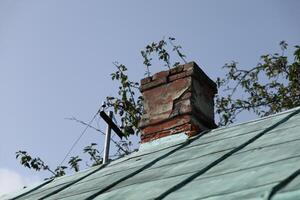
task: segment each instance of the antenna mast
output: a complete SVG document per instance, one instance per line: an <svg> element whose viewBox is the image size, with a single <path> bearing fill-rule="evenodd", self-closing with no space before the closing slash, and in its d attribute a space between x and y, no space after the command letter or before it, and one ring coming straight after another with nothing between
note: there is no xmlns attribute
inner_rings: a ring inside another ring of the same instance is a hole
<svg viewBox="0 0 300 200"><path fill-rule="evenodd" d="M104 149L103 160L103 164L106 164L108 162L109 156L110 145L111 135L111 128L110 124L107 124L105 138ZM112 111L108 111L107 114L110 119L114 118L113 117L113 113Z"/></svg>

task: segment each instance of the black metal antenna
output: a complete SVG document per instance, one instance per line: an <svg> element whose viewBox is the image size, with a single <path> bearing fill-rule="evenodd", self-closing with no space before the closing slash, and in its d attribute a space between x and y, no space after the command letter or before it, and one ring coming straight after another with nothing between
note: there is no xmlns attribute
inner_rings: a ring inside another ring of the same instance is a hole
<svg viewBox="0 0 300 200"><path fill-rule="evenodd" d="M103 104L101 110L100 108L99 113L102 119L107 123L107 127L105 136L104 151L103 158L103 162L101 163L105 164L109 161L110 139L111 141L111 130L112 130L122 139L123 136L125 136L124 134L119 128L113 121L113 119L115 119L112 111L105 113L104 108L105 108L105 104Z"/></svg>
<svg viewBox="0 0 300 200"><path fill-rule="evenodd" d="M122 137L125 137L125 135L113 121L112 118L109 117L105 112L106 111L101 110L100 113L100 115L104 121L108 124L115 133L122 139Z"/></svg>

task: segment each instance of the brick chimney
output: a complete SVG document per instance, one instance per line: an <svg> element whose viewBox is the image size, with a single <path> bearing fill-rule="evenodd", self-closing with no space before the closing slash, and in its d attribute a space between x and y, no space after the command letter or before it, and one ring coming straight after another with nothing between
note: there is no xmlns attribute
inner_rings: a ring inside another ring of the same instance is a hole
<svg viewBox="0 0 300 200"><path fill-rule="evenodd" d="M139 124L142 131L141 136L141 143L147 142L178 133L186 133L189 137L197 134L204 130L216 128L216 125L214 121L214 96L217 92L216 84L201 70L195 62L191 62L186 64L178 66L167 71L162 71L157 73L150 77L145 78L141 80L141 85L140 89L144 99L144 108L145 112L142 117L140 124Z"/></svg>

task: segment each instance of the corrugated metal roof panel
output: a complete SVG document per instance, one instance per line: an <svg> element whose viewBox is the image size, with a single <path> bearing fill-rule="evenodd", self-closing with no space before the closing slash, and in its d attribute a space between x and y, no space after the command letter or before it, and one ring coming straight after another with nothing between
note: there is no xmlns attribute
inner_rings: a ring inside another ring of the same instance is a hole
<svg viewBox="0 0 300 200"><path fill-rule="evenodd" d="M299 170L300 166L300 107L289 111L257 120L225 128L216 129L202 135L187 139L180 135L180 140L166 140L162 142L156 142L149 144L141 150L125 157L112 162L106 166L98 166L82 172L56 179L39 187L28 193L31 189L24 190L24 195L15 194L16 198L7 196L0 199L34 200L39 199L62 199L66 200L81 199L95 199L99 200L112 199L201 199L209 200L226 199L266 199L267 195L274 191L273 199L292 199L295 195L299 195L300 181L298 174L283 187L278 190L274 190L288 177Z"/></svg>

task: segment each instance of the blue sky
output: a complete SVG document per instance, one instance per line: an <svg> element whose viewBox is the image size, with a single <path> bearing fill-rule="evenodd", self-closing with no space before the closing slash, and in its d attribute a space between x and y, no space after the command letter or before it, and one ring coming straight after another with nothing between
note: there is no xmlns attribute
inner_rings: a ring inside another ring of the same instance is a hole
<svg viewBox="0 0 300 200"><path fill-rule="evenodd" d="M0 194L21 185L39 181L48 174L32 172L20 166L15 159L15 151L23 149L41 157L54 168L61 161L73 142L85 127L64 119L73 116L88 122L96 111L105 97L116 93L117 85L111 81L109 74L114 70L113 61L118 61L127 65L131 77L135 80L142 78L144 73L140 51L149 42L156 41L165 36L173 36L182 45L188 61L196 61L212 79L225 75L221 68L227 62L234 60L246 68L257 64L260 55L279 51L278 42L284 39L292 46L300 43L300 1L294 0L256 0L240 1L236 0L218 1L214 0L200 1L137 1L104 1L56 0L32 1L0 0L0 137L0 177L4 183L9 172L17 177L12 187L0 192ZM79 154L84 146L92 142L103 143L103 137L90 129L74 150L73 154ZM161 71L163 67L158 65L153 67L152 71ZM100 129L105 129L103 122L99 122ZM247 120L251 117L244 116L239 121Z"/></svg>

